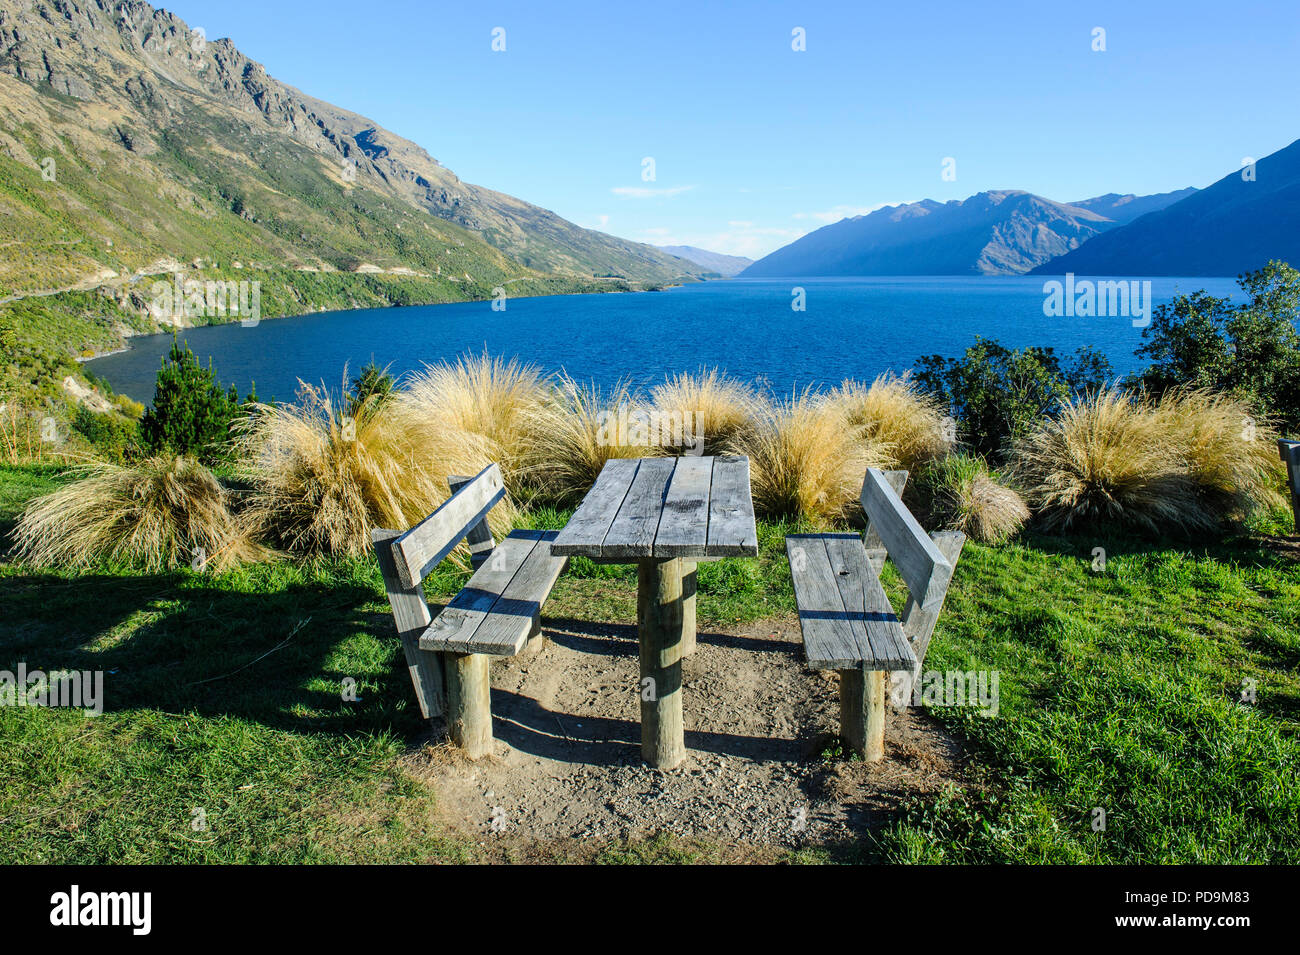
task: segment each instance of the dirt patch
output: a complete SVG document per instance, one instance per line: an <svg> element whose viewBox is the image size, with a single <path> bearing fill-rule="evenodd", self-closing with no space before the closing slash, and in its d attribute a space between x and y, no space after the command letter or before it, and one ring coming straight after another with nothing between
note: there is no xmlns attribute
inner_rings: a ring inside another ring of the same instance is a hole
<svg viewBox="0 0 1300 955"><path fill-rule="evenodd" d="M1300 561L1300 536L1286 537L1267 535L1259 538L1263 547L1291 560Z"/></svg>
<svg viewBox="0 0 1300 955"><path fill-rule="evenodd" d="M547 621L544 647L538 653L493 664L492 704L497 750L494 757L470 763L449 745L427 747L407 760L407 769L435 788L441 820L455 833L484 843L564 843L639 838L659 832L730 845L782 848L843 842L890 819L903 797L963 782L965 759L960 745L920 711L887 714L886 759L876 764L824 758L822 753L835 743L838 726L838 677L805 667L796 621L769 620L725 631L702 629L696 651L684 665L684 708L688 757L678 768L661 772L640 762L636 628L575 621Z"/></svg>

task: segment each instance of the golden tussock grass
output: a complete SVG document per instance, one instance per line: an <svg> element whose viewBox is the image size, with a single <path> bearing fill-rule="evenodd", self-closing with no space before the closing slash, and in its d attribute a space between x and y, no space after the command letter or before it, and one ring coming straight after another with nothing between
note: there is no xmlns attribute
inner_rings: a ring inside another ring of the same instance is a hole
<svg viewBox="0 0 1300 955"><path fill-rule="evenodd" d="M1234 397L1199 389L1182 389L1168 392L1153 409L1155 417L1168 442L1181 452L1187 472L1200 490L1204 506L1223 517L1245 516L1257 510L1285 505L1282 489L1286 468L1277 452L1277 433L1270 423L1256 416L1250 403Z"/></svg>
<svg viewBox="0 0 1300 955"><path fill-rule="evenodd" d="M888 449L878 449L850 426L841 404L805 389L787 401L768 403L762 408L755 427L735 442L733 451L749 456L755 511L772 518L802 518L814 524L826 525L844 520L860 520L860 494L867 467L889 467L893 461Z"/></svg>
<svg viewBox="0 0 1300 955"><path fill-rule="evenodd" d="M459 457L474 457L481 452L500 465L509 486L516 490L525 479L524 460L530 445L528 429L549 392L537 366L483 356L462 357L458 362L429 365L408 379L394 397L394 412L414 443L434 448L454 443L463 433L465 446Z"/></svg>
<svg viewBox="0 0 1300 955"><path fill-rule="evenodd" d="M619 424L646 410L646 405L625 382L604 393L594 385L580 385L568 376L561 376L548 396L529 416L523 466L529 482L535 486L542 500L562 506L576 504L590 488L607 461L614 458L650 457L662 453L662 448L628 443L629 437Z"/></svg>
<svg viewBox="0 0 1300 955"><path fill-rule="evenodd" d="M491 460L492 447L486 438L451 429L411 428L397 399L370 401L350 418L326 389L302 384L295 405L259 405L237 427L236 448L246 476L253 485L245 515L256 533L296 553L358 556L370 552L373 528L407 529L422 519L449 497L448 474L474 475ZM504 501L492 511L492 523L498 532L513 521L513 510Z"/></svg>
<svg viewBox="0 0 1300 955"><path fill-rule="evenodd" d="M254 545L229 508L228 493L207 469L188 457L155 457L127 467L98 463L82 466L84 477L30 503L14 531L17 557L44 565L84 567L100 561L133 563L151 571L196 563L219 571L261 556L260 548Z"/></svg>
<svg viewBox="0 0 1300 955"><path fill-rule="evenodd" d="M654 407L660 415L684 422L682 427L703 443L703 449L696 452L708 455L722 453L754 428L760 401L753 389L727 376L716 369L701 370L698 374L681 374L671 377L650 391ZM684 445L671 449L678 453Z"/></svg>
<svg viewBox="0 0 1300 955"><path fill-rule="evenodd" d="M851 380L846 381L832 392L829 400L840 408L848 424L880 455L887 455L890 467L912 471L928 461L941 457L952 449L953 441L945 429L946 414L940 402L920 389L908 374L900 376L885 374L876 378L870 386Z"/></svg>
<svg viewBox="0 0 1300 955"><path fill-rule="evenodd" d="M1030 512L1019 493L999 482L982 458L970 455L953 454L927 463L918 473L916 483L927 503L932 529L942 528L962 531L970 539L985 543L1002 541L1018 532L1030 517Z"/></svg>
<svg viewBox="0 0 1300 955"><path fill-rule="evenodd" d="M1251 416L1249 406L1238 399L1201 391L1172 391L1157 402L1112 389L1067 404L1058 419L1043 422L1018 442L1013 455L1013 475L1047 528L1068 528L1108 522L1146 531L1206 531L1216 528L1225 517L1248 514L1252 509L1279 501L1280 465L1272 460L1272 431Z"/></svg>

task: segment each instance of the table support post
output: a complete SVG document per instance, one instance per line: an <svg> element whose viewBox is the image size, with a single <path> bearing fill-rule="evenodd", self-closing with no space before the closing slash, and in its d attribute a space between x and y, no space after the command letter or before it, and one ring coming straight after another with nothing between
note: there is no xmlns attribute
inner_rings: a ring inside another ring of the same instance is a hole
<svg viewBox="0 0 1300 955"><path fill-rule="evenodd" d="M639 685L643 759L657 768L671 768L680 763L685 756L681 690L681 664L683 629L683 568L681 559L641 560L638 564L638 615L641 681Z"/></svg>
<svg viewBox="0 0 1300 955"><path fill-rule="evenodd" d="M694 653L696 646L696 601L697 579L697 562L681 559L683 578L683 591L682 604L683 608L682 655L686 656Z"/></svg>

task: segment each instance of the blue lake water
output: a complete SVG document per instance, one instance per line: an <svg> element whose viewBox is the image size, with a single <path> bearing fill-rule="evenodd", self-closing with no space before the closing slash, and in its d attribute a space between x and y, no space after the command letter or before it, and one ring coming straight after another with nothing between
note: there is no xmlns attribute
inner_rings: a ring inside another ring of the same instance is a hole
<svg viewBox="0 0 1300 955"><path fill-rule="evenodd" d="M1052 345L1063 357L1088 344L1107 354L1119 374L1141 367L1133 352L1143 339L1128 317L1045 317L1042 277L872 277L860 278L717 281L650 293L576 295L510 299L504 312L493 311L488 302L355 310L262 321L252 328L236 324L190 329L181 335L204 364L210 359L221 381L246 392L253 381L262 399L292 399L299 378L338 388L346 363L354 373L371 358L399 373L473 352L518 358L606 386L624 378L641 385L661 380L666 374L717 366L739 378L766 384L781 394L805 385L828 386L849 377L868 380L884 370L906 371L924 354L958 355L979 336L998 339L1007 346ZM170 335L134 338L128 351L94 360L88 367L121 392L148 403ZM1234 279L1225 278L1153 278L1152 295L1156 304L1197 289L1242 300ZM792 287L805 289L806 311L792 311Z"/></svg>

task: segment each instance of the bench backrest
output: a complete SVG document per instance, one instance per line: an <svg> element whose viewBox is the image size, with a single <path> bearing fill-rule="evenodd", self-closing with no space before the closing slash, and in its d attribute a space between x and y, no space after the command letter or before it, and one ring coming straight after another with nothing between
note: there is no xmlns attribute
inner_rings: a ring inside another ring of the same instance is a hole
<svg viewBox="0 0 1300 955"><path fill-rule="evenodd" d="M481 555L486 538L487 550L491 550L491 537L484 522L492 507L504 497L505 489L499 465L492 463L471 479L450 478L454 492L440 507L414 527L392 540L391 551L397 575L404 588L415 588L472 530L474 539L469 542L473 553Z"/></svg>
<svg viewBox="0 0 1300 955"><path fill-rule="evenodd" d="M1300 533L1300 441L1279 438L1278 442L1281 458L1286 464L1289 489L1290 493L1296 530Z"/></svg>
<svg viewBox="0 0 1300 955"><path fill-rule="evenodd" d="M902 483L897 476L906 472L886 472L872 468L867 470L860 501L869 522L869 534L878 537L908 588L912 600L923 611L933 610L942 604L953 573L953 563L946 558L936 543L921 527L902 500L895 485Z"/></svg>

